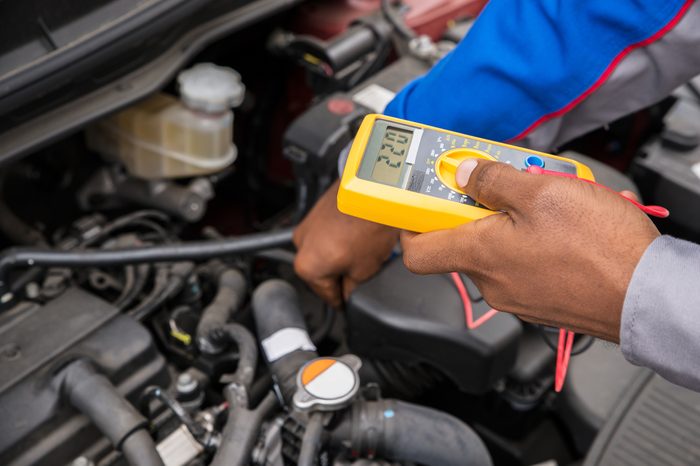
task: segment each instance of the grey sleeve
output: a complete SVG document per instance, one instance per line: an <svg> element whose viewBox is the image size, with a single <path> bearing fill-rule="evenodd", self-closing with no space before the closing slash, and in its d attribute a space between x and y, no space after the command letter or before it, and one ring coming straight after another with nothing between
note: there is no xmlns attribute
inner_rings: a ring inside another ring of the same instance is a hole
<svg viewBox="0 0 700 466"><path fill-rule="evenodd" d="M695 244L668 236L661 236L650 245L643 255L634 273L627 292L623 308L620 335L620 346L625 357L632 363L650 368L669 381L700 392L700 245Z"/></svg>
<svg viewBox="0 0 700 466"><path fill-rule="evenodd" d="M538 150L549 151L587 132L611 122L623 116L653 104L668 96L672 91L700 73L700 1L695 1L676 26L656 41L643 47L635 49L619 62L607 80L591 94L569 111L540 125L523 139L516 141L520 145Z"/></svg>

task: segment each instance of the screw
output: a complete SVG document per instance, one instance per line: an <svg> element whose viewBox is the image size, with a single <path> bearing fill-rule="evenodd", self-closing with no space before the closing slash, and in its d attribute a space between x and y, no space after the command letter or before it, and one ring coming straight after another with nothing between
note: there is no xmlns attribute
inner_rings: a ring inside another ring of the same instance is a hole
<svg viewBox="0 0 700 466"><path fill-rule="evenodd" d="M93 462L87 458L83 456L81 456L76 458L72 461L71 466L92 466Z"/></svg>
<svg viewBox="0 0 700 466"><path fill-rule="evenodd" d="M12 360L17 359L20 355L20 347L14 343L10 343L0 348L0 356L7 360Z"/></svg>
<svg viewBox="0 0 700 466"><path fill-rule="evenodd" d="M190 373L184 372L178 376L176 388L179 394L188 394L194 392L198 387L198 382Z"/></svg>

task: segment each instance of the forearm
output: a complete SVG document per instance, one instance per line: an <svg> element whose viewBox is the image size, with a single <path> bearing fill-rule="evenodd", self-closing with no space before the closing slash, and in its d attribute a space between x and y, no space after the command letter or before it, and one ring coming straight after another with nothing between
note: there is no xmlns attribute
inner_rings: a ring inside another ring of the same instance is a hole
<svg viewBox="0 0 700 466"><path fill-rule="evenodd" d="M515 141L536 149L549 150L568 140L663 98L674 88L700 72L700 56L695 52L700 44L700 6L681 0L662 2L646 0L567 2L490 0L465 39L426 75L412 82L390 103L385 112L390 115L499 141Z"/></svg>
<svg viewBox="0 0 700 466"><path fill-rule="evenodd" d="M700 392L700 245L662 235L649 246L636 268L628 289L623 309L620 336L622 352L630 362L650 368L671 382Z"/></svg>

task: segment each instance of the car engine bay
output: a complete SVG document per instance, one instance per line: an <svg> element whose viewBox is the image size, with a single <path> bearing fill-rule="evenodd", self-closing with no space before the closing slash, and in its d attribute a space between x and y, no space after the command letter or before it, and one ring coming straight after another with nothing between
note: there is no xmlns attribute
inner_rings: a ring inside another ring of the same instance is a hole
<svg viewBox="0 0 700 466"><path fill-rule="evenodd" d="M619 401L655 383L685 404L699 399L626 362L614 345L578 335L567 382L561 394L553 391L556 334L500 312L478 327L465 328L464 304L450 276L412 274L403 266L399 247L377 275L357 288L340 310L325 305L294 273L293 229L338 175L338 160L365 115L379 112L404 85L424 73L463 38L484 2L468 0L405 1L402 7L380 1L264 1L212 2L200 12L184 12L168 27L194 43L193 31L202 30L201 44L175 61L151 58L151 65L125 58L124 74L116 67L89 86L73 77L64 81L71 91L55 86L21 104L0 100L0 233L0 464L11 465L311 465L606 464L607 447L636 400ZM561 150L587 162L604 185L641 192L647 200L692 205L700 190L684 188L659 160L674 151L697 157L700 107L693 95L680 93L653 107L586 136ZM491 310L474 284L465 276L460 277L476 318ZM695 138L679 137L672 122L694 112ZM690 240L700 236L700 227L692 222L664 227ZM141 87L146 68L160 63L160 77ZM153 46L155 39L144 39L119 57ZM698 433L700 424L689 419L686 429Z"/></svg>

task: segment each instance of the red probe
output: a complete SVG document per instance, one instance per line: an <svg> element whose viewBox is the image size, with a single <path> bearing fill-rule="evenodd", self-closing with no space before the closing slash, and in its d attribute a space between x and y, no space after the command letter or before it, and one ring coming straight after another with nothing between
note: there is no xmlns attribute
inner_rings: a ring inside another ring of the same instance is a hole
<svg viewBox="0 0 700 466"><path fill-rule="evenodd" d="M575 335L574 332L561 328L559 332L555 373L555 391L560 392L563 387L567 372ZM602 187L619 195L636 206L645 213L652 216L660 218L667 218L670 212L664 207L652 205L648 206L626 197L606 186L587 179L580 178L574 174L568 174L550 170L546 170L539 166L532 165L527 168L527 172L533 174L542 174L569 178L578 179L594 185Z"/></svg>
<svg viewBox="0 0 700 466"><path fill-rule="evenodd" d="M473 317L473 311L471 303L471 299L465 286L461 278L457 272L451 272L450 275L457 289L463 304L466 325L469 330L472 330L477 328L483 324L496 314L498 311L494 309L491 309L475 321Z"/></svg>
<svg viewBox="0 0 700 466"><path fill-rule="evenodd" d="M644 205L634 200L624 196L608 187L591 180L580 178L574 174L563 173L550 170L546 170L538 166L532 165L527 168L527 173L536 174L542 174L563 177L577 179L606 189L619 195L634 205L647 214L659 218L666 218L670 215L668 209L660 206L652 205Z"/></svg>
<svg viewBox="0 0 700 466"><path fill-rule="evenodd" d="M567 372L574 341L575 332L561 328L559 332L555 372L555 391L560 392L563 387ZM462 300L466 325L469 330L476 329L499 312L493 308L474 321L471 300L464 284L458 273L452 271L450 275ZM619 194L610 188L590 180L580 178L573 174L563 173L544 169L538 166L532 165L526 171L532 174L542 174L577 179L599 186ZM633 204L645 213L658 218L666 218L670 215L668 209L654 205L648 206L621 195L625 199Z"/></svg>

